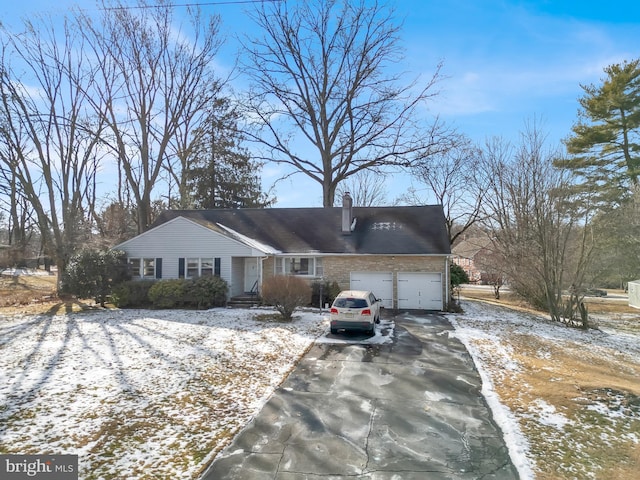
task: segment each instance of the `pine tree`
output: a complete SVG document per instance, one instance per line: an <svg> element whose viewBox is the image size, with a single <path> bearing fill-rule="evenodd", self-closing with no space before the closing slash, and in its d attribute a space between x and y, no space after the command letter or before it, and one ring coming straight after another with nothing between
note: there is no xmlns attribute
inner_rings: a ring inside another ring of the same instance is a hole
<svg viewBox="0 0 640 480"><path fill-rule="evenodd" d="M614 206L624 202L629 196L633 187L638 187L640 172L640 59L605 67L606 77L600 86L591 85L582 87L585 94L579 101L581 108L578 122L572 127L573 133L566 141L568 151L571 156L567 159L556 162L557 165L572 170L579 180L576 185L577 193L589 193L601 207Z"/></svg>
<svg viewBox="0 0 640 480"><path fill-rule="evenodd" d="M240 145L243 138L238 126L239 114L229 105L229 101L225 98L216 100L211 109L208 120L198 133L199 140L195 146L187 181L191 192L191 201L195 208L261 208L269 206L275 200L262 191L260 175L262 164L252 160L248 151Z"/></svg>

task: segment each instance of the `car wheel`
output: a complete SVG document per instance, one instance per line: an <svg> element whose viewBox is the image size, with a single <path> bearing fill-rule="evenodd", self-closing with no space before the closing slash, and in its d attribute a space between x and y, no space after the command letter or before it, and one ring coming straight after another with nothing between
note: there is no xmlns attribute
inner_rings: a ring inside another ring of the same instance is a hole
<svg viewBox="0 0 640 480"><path fill-rule="evenodd" d="M372 323L370 328L369 332L372 336L375 335L375 323Z"/></svg>
<svg viewBox="0 0 640 480"><path fill-rule="evenodd" d="M335 328L331 327L330 329L330 333L332 334L336 334L338 330Z"/></svg>
<svg viewBox="0 0 640 480"><path fill-rule="evenodd" d="M378 315L375 320L375 323L378 324L380 323L380 316Z"/></svg>

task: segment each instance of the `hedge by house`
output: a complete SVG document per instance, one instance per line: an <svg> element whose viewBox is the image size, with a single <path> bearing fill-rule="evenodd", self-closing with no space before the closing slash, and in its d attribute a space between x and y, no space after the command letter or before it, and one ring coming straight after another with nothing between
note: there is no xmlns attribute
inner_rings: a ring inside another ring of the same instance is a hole
<svg viewBox="0 0 640 480"><path fill-rule="evenodd" d="M121 308L139 308L148 307L161 309L178 308L190 308L203 309L222 306L226 305L228 286L224 280L215 276L208 276L195 279L169 279L154 281L132 281L121 284L114 290L113 299L115 305Z"/></svg>

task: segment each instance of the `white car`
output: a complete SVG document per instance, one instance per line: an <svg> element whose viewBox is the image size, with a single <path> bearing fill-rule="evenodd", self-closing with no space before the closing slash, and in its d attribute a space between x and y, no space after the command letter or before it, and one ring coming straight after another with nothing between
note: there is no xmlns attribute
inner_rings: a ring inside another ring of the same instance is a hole
<svg viewBox="0 0 640 480"><path fill-rule="evenodd" d="M381 300L376 298L372 292L368 291L347 290L339 293L332 305L330 312L330 327L332 335L341 329L348 330L361 330L373 334L375 330L375 324L380 322L380 306Z"/></svg>

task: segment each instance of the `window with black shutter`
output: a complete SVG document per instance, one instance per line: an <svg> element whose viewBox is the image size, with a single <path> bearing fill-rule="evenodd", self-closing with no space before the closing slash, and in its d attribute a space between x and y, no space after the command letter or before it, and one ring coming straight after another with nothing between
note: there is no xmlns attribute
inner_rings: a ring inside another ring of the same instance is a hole
<svg viewBox="0 0 640 480"><path fill-rule="evenodd" d="M185 258L179 258L179 268L178 277L181 279L185 278Z"/></svg>

